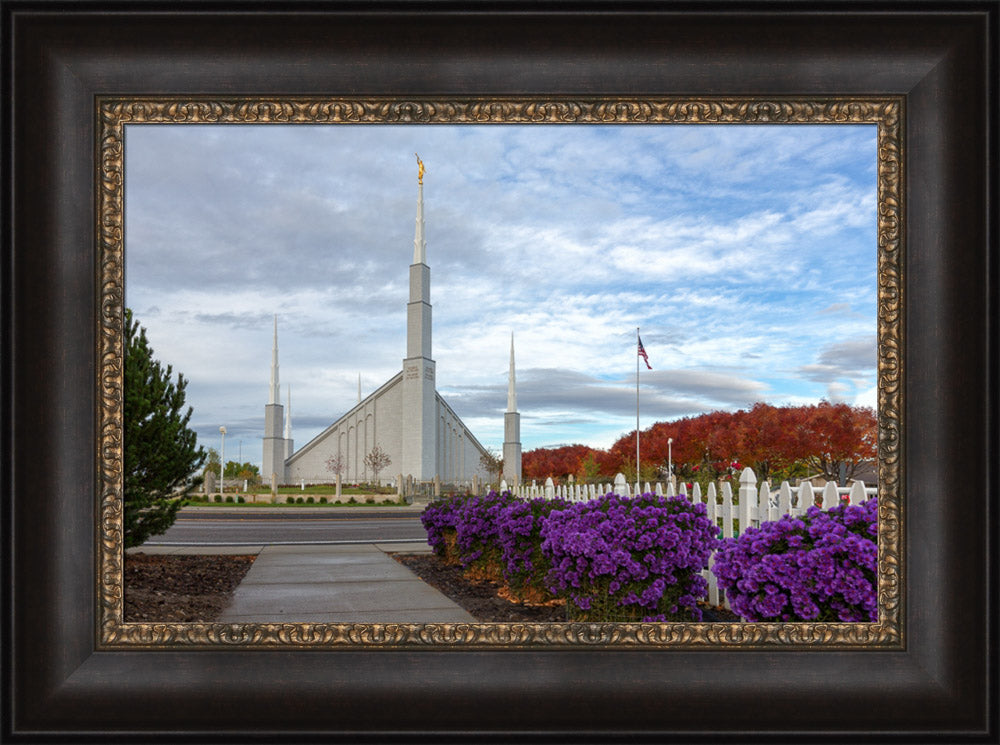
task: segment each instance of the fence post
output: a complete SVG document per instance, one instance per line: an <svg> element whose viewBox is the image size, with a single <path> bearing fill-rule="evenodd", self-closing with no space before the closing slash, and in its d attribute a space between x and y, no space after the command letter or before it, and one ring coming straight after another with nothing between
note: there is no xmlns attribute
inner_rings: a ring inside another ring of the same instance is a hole
<svg viewBox="0 0 1000 745"><path fill-rule="evenodd" d="M802 481L799 486L798 493L798 501L796 507L796 515L805 514L809 507L813 506L815 500L813 487L810 481Z"/></svg>
<svg viewBox="0 0 1000 745"><path fill-rule="evenodd" d="M618 473L615 478L613 491L621 496L629 497L628 486L624 474Z"/></svg>
<svg viewBox="0 0 1000 745"><path fill-rule="evenodd" d="M760 484L758 492L756 521L758 526L762 523L771 519L770 492L770 486L769 481L765 480Z"/></svg>
<svg viewBox="0 0 1000 745"><path fill-rule="evenodd" d="M729 482L724 482L722 486L722 505L723 537L733 537L733 496L731 486Z"/></svg>
<svg viewBox="0 0 1000 745"><path fill-rule="evenodd" d="M859 504L867 498L866 488L863 481L858 480L853 483L849 495L851 505L852 504Z"/></svg>
<svg viewBox="0 0 1000 745"><path fill-rule="evenodd" d="M837 488L837 484L832 481L828 481L823 491L823 508L826 509L837 506L840 502L839 494Z"/></svg>
<svg viewBox="0 0 1000 745"><path fill-rule="evenodd" d="M751 510L751 504L757 499L756 477L752 469L746 467L741 474L739 492L739 507L738 511L739 527L739 533L741 534L746 531L750 524Z"/></svg>
<svg viewBox="0 0 1000 745"><path fill-rule="evenodd" d="M545 482L545 498L550 500L554 498L554 484L552 478L548 477Z"/></svg>
<svg viewBox="0 0 1000 745"><path fill-rule="evenodd" d="M790 514L791 510L792 491L788 481L783 481L779 489L778 506L779 517Z"/></svg>

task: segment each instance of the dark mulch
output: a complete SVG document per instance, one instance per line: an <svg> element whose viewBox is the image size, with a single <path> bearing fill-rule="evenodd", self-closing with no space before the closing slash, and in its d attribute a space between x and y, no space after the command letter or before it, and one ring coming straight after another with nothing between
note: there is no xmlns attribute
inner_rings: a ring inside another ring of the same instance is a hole
<svg viewBox="0 0 1000 745"><path fill-rule="evenodd" d="M501 584L485 580L467 578L461 566L446 564L435 554L395 554L394 558L406 566L424 581L439 590L467 611L480 622L566 622L565 607L560 605L531 605L514 602L498 595L501 590ZM708 622L740 622L739 617L722 607L712 607L702 603L703 621Z"/></svg>
<svg viewBox="0 0 1000 745"><path fill-rule="evenodd" d="M216 619L229 602L232 594L249 569L256 557L252 555L227 556L165 555L134 553L125 555L124 574L124 621L129 622L210 622Z"/></svg>
<svg viewBox="0 0 1000 745"><path fill-rule="evenodd" d="M229 602L233 592L253 563L255 556L152 555L136 553L125 556L124 620L128 622L210 622L215 620ZM499 583L466 577L461 567L446 564L433 554L397 555L393 557L466 610L479 622L565 622L565 608L561 605L534 605L513 601L500 595L502 591ZM739 618L725 609L703 606L704 620L708 622L738 622Z"/></svg>
<svg viewBox="0 0 1000 745"><path fill-rule="evenodd" d="M432 554L395 554L394 558L406 566L428 584L436 588L467 611L479 622L562 622L566 620L565 607L561 605L529 605L513 602L497 595L499 587L496 583L466 578L460 566L448 565Z"/></svg>

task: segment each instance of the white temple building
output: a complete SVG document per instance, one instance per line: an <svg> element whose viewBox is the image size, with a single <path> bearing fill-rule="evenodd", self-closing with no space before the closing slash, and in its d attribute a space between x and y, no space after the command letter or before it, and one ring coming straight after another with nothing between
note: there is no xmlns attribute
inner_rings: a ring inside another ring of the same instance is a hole
<svg viewBox="0 0 1000 745"><path fill-rule="evenodd" d="M390 462L378 475L384 485L401 476L419 482L439 481L443 484L467 484L476 479L488 482L489 476L481 461L488 453L435 388L435 363L431 355L432 307L430 301L430 270L426 260L423 205L423 163L419 161L417 209L413 261L409 268L410 290L407 308L407 351L400 371L364 399L359 393L357 404L296 452L292 446L289 389L287 413L281 405L278 366L277 321L275 317L269 402L265 407L262 479L268 484L273 476L277 484L328 483L337 478L327 463L339 458L343 483L372 481L373 474L363 461L376 445L389 456ZM514 395L513 336L503 458L516 461L516 480L503 470L508 483L521 481L519 424Z"/></svg>

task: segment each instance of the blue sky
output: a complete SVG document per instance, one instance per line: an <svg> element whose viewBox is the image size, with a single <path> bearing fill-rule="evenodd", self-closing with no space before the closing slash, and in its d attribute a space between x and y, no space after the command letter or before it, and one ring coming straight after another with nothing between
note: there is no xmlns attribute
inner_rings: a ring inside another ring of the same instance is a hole
<svg viewBox="0 0 1000 745"><path fill-rule="evenodd" d="M580 442L604 448L635 427L637 326L654 370L640 372L641 424L766 401L776 405L832 400L876 406L876 130L874 125L128 125L125 150L126 302L146 330L155 355L188 378L187 398L201 445L219 448L219 425L227 426L226 456L259 463L269 380L273 316L278 315L282 396L291 385L293 438L301 447L357 402L358 373L365 396L399 371L405 351L405 319L417 193L416 151L425 163L425 218L438 389L486 447L502 444L510 336L515 335L519 408L524 449Z"/></svg>

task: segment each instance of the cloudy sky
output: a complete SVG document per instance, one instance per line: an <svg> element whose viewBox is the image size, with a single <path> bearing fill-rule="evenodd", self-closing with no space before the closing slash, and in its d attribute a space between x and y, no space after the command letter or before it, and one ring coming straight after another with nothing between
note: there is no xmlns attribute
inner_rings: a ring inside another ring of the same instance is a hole
<svg viewBox="0 0 1000 745"><path fill-rule="evenodd" d="M636 426L636 327L654 368L640 371L640 425L763 401L778 405L831 400L876 405L876 131L874 125L429 125L136 125L126 130L126 302L146 330L155 355L188 378L187 398L201 445L219 448L219 425L227 426L226 457L260 463L274 314L278 316L282 398L290 384L293 437L300 448L357 402L358 374L366 396L402 368L417 189L416 152L425 163L425 216L438 390L486 447L501 446L511 332L515 337L523 448L576 443L605 447Z"/></svg>

